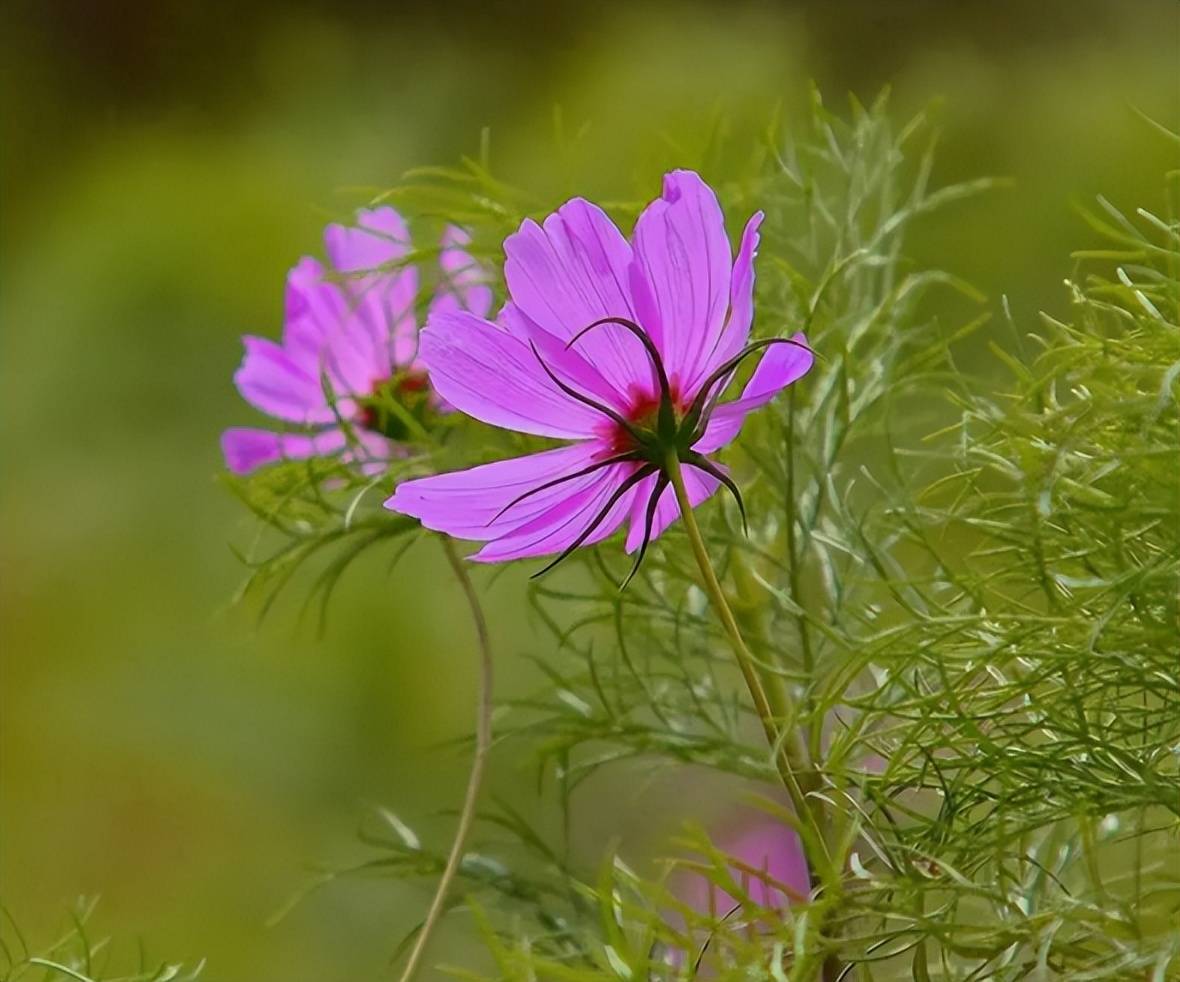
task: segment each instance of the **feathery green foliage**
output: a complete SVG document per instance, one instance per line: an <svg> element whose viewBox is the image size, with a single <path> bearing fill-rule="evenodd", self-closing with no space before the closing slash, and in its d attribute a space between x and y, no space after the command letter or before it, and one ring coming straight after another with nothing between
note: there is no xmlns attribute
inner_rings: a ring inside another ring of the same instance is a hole
<svg viewBox="0 0 1180 982"><path fill-rule="evenodd" d="M56 941L42 947L33 947L7 910L0 906L0 981L7 982L22 980L49 982L194 982L202 975L203 962L194 966L150 960L141 944L134 956L116 955L109 938L94 938L90 924L98 900L81 900L70 913L68 926Z"/></svg>
<svg viewBox="0 0 1180 982"><path fill-rule="evenodd" d="M803 329L820 358L814 371L771 408L751 418L728 456L752 519L746 536L732 507L715 499L700 510L710 549L771 693L792 692L795 716L778 721L803 732L826 821L825 846L808 841L816 890L782 910L761 909L748 894L751 877L699 832L689 832L690 868L744 901L741 911L694 911L660 877L643 877L612 855L597 873L570 869L563 853L505 805L488 811L484 826L515 843L504 855L473 851L460 874L501 979L681 978L1018 979L1180 978L1180 414L1180 241L1174 176L1168 214L1124 213L1105 201L1086 219L1106 245L1078 254L1067 320L989 324L988 304L950 271L913 268L903 246L910 224L995 182L931 188L932 138L922 116L895 131L881 103L838 120L816 98L804 127L767 131L754 160L710 175L732 217L764 208L756 331L772 337ZM762 782L771 798L776 774L697 579L682 530L671 528L624 593L627 559L614 542L583 552L577 566L537 582L529 599L550 640L533 658L548 680L535 696L512 703L499 735L528 747L564 804L587 776L622 759L716 769ZM255 575L274 585L321 547L347 541L321 581L327 588L355 551L408 531L402 520L375 510L362 483L323 492L321 475L294 465L242 484L242 494L288 541ZM488 257L524 215L548 210L491 178L484 162L416 173L392 195L405 210L465 223ZM405 474L505 454L509 438L457 431L395 466ZM364 870L399 875L435 874L443 862L397 822ZM785 832L797 820L778 809Z"/></svg>

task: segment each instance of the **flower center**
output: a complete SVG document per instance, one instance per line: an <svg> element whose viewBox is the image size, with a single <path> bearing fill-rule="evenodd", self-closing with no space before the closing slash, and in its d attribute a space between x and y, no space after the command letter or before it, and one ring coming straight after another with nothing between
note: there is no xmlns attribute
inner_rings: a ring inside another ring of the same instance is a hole
<svg viewBox="0 0 1180 982"><path fill-rule="evenodd" d="M402 441L409 437L413 421L424 425L433 410L428 378L425 373L418 371L400 371L392 377L375 381L370 396L360 401L356 422L361 427L396 441Z"/></svg>
<svg viewBox="0 0 1180 982"><path fill-rule="evenodd" d="M658 393L636 389L631 392L631 405L622 414L632 428L646 437L656 439L661 402ZM607 440L613 453L623 453L640 449L641 445L637 442L633 434L615 421L608 424ZM680 396L678 379L674 378L668 382L672 405L676 421L682 419L688 408L688 403Z"/></svg>

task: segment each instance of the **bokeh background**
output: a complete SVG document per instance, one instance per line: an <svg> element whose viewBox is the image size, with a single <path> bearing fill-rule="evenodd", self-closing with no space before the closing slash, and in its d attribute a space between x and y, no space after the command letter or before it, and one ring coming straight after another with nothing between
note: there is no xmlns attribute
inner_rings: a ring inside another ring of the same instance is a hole
<svg viewBox="0 0 1180 982"><path fill-rule="evenodd" d="M589 126L579 145L588 192L644 197L657 191L651 161L701 144L705 128L723 119L736 137L780 112L788 128L813 78L838 112L851 91L867 101L888 83L899 118L937 98L943 131L936 180L1002 174L1015 183L919 226L912 254L961 274L1031 323L1036 309L1064 310L1070 250L1089 241L1072 204L1102 193L1121 205L1157 204L1171 152L1132 112L1133 105L1175 127L1180 116L1180 9L1173 0L745 3L317 2L17 2L0 14L3 181L0 294L3 338L0 629L0 894L30 936L48 937L78 894L103 896L95 929L173 959L208 957L213 980L383 978L396 940L422 910L426 888L351 880L315 894L274 928L265 922L305 881L310 863L361 857L355 828L374 803L388 804L442 843L464 778L464 755L445 743L466 732L473 693L469 631L438 557L423 543L391 579L380 556L347 575L322 633L288 604L263 623L229 603L244 570L228 546L252 535L238 505L217 483L219 430L254 418L231 387L242 332L277 333L285 269L319 245L320 228L418 164L455 162L489 128L493 169L516 184L560 187L566 133ZM592 789L577 802L581 842L590 853L614 830L640 850L667 828L640 791L615 792L606 818ZM503 687L527 685L515 655L532 636L515 609L521 581L510 574L493 587ZM533 808L531 775L502 760L495 785L523 808ZM457 954L461 929L440 943L441 955Z"/></svg>

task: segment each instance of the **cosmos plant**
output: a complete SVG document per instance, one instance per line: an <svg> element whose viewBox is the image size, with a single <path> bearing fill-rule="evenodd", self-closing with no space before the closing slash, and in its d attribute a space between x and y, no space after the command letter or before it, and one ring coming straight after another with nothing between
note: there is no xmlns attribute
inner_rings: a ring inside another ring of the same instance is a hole
<svg viewBox="0 0 1180 982"><path fill-rule="evenodd" d="M695 508L723 484L742 502L737 486L710 456L738 436L744 417L807 372L813 360L803 336L748 341L754 317L754 262L762 213L750 217L734 260L717 198L696 173L676 170L664 178L663 195L642 211L629 243L600 208L582 199L569 200L541 224L528 220L504 242L507 301L494 323L462 311L433 314L422 337L422 358L435 389L456 407L482 422L534 435L577 441L564 448L399 485L386 505L446 534L489 542L472 558L489 563L558 552L543 573L580 546L601 542L627 522L626 551L636 553L635 571L650 544L680 514L679 493ZM779 342L765 353L739 399L717 404L739 366L749 356Z"/></svg>
<svg viewBox="0 0 1180 982"><path fill-rule="evenodd" d="M338 455L367 474L383 473L403 438L419 427L422 410L441 406L427 384L420 359L417 318L418 270L413 263L402 263L412 247L404 221L393 208L386 206L360 212L355 226L330 224L324 234L329 266L306 256L288 274L281 342L259 337L244 337L245 356L233 380L244 400L276 421L300 428L293 432L234 427L222 434L222 449L228 469L240 475L279 461ZM446 228L438 261L441 276L428 307L432 315L463 308L486 314L492 298L481 272L464 249L466 234L454 226Z"/></svg>
<svg viewBox="0 0 1180 982"><path fill-rule="evenodd" d="M989 180L933 189L924 116L894 130L882 103L839 120L815 97L808 121L749 140L753 155L716 147L698 172L681 159L632 202L532 197L491 174L486 161L412 173L383 200L326 232L327 265L304 259L291 273L281 342L248 339L237 387L273 424L224 435L230 485L264 526L244 594L269 604L306 567L322 612L348 564L370 548L398 557L420 538L439 543L473 620L480 680L472 772L449 847L437 850L388 809L364 835L373 857L352 871L432 878L434 895L420 924L395 951L406 980L436 956L473 979L434 938L440 920L466 910L489 955L487 977L506 980L719 979L1175 979L1180 971L1180 705L1175 671L1180 650L1180 426L1180 230L1173 211L1119 209L1104 200L1084 217L1098 242L1067 280L1069 319L1031 317L980 295L950 271L916 267L905 240L925 215L992 188ZM491 663L482 563L530 574L501 584L498 606L514 598L542 629L528 655L545 678L537 693L499 703L495 730L507 760L534 762L546 804L533 813L480 793L492 745ZM675 783L655 862L626 848L593 858L570 853L569 830L605 786L625 808L620 776L637 770Z"/></svg>

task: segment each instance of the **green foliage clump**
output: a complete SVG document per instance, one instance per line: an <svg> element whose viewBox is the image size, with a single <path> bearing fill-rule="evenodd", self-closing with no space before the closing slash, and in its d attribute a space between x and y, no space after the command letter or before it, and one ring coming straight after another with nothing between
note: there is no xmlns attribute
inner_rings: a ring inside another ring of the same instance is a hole
<svg viewBox="0 0 1180 982"><path fill-rule="evenodd" d="M203 973L203 962L190 966L150 959L141 944L133 956L116 952L109 938L94 938L91 925L97 900L80 900L70 913L67 927L56 941L41 947L31 945L17 923L4 908L0 908L0 982L68 982L196 982Z"/></svg>
<svg viewBox="0 0 1180 982"><path fill-rule="evenodd" d="M752 161L705 170L732 217L764 208L756 330L769 337L804 330L820 358L808 377L748 424L727 457L751 514L748 535L732 507L714 500L700 510L710 550L785 727L802 735L820 826L812 829L771 801L776 775L677 526L667 532L625 592L626 558L614 542L581 553L577 567L536 582L528 598L551 641L534 656L547 682L534 696L508 704L496 727L501 739L527 745L564 805L585 778L621 760L714 769L762 783L785 833L797 826L807 847L815 889L782 909L761 908L747 887L759 877L690 829L685 865L742 901L739 911L698 911L677 898L665 875L642 875L612 855L597 874L571 868L564 852L505 805L487 811L484 824L516 844L500 859L480 847L460 871L500 978L557 980L722 978L831 979L1164 979L1180 977L1180 300L1180 233L1171 178L1168 214L1122 213L1106 202L1086 217L1105 245L1077 254L1068 317L1020 326L1007 312L992 325L985 300L948 271L915 268L905 253L906 232L921 216L988 189L989 181L933 189L930 127L922 116L895 131L881 103L838 120L818 100L797 132L767 131ZM243 486L289 543L278 555L280 577L321 546L351 538L341 556L407 530L398 518L358 505L365 487L323 506L320 476L259 490L273 475ZM471 163L463 170L419 172L393 194L402 207L463 222L488 257L523 215L547 211ZM396 821L364 869L408 876L437 872L443 861ZM395 464L400 475L473 460L472 437L459 434ZM478 454L503 455L506 445L478 443ZM623 203L612 210L622 220L638 209Z"/></svg>

